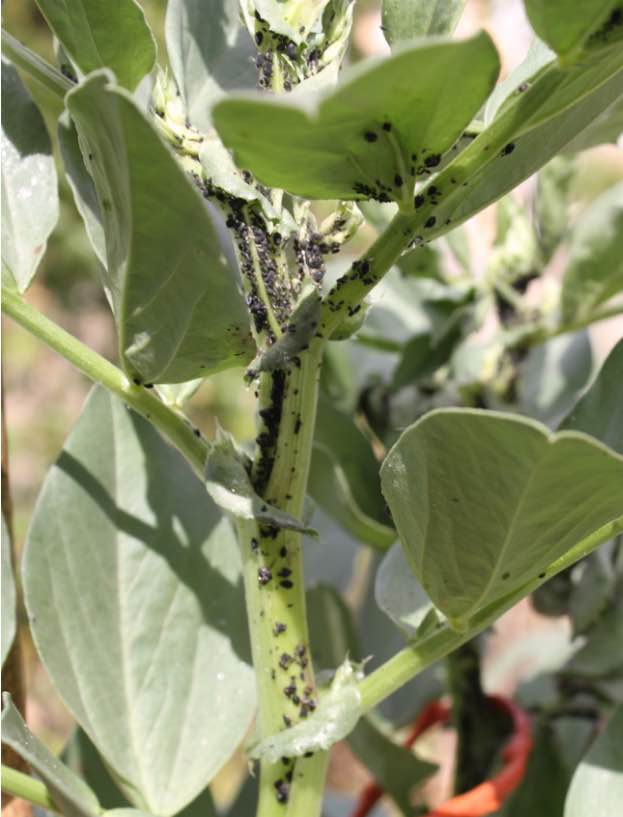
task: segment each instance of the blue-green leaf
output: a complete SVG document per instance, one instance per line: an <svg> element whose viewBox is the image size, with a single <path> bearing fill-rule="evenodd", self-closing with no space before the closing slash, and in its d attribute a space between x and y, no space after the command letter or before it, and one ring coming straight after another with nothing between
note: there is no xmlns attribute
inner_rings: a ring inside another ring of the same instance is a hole
<svg viewBox="0 0 623 817"><path fill-rule="evenodd" d="M93 75L68 95L68 108L76 123L84 160L94 180L106 236L107 270L105 281L115 311L122 362L130 375L146 382L180 383L235 365L243 365L253 356L254 346L250 335L249 318L231 257L231 245L211 216L211 212L154 129L125 92L110 84L109 75L101 72Z"/></svg>
<svg viewBox="0 0 623 817"><path fill-rule="evenodd" d="M4 283L23 292L28 288L45 251L47 240L58 219L58 197L56 171L49 137L42 116L12 65L2 59L2 128L1 139L2 161L2 274Z"/></svg>
<svg viewBox="0 0 623 817"><path fill-rule="evenodd" d="M57 690L105 760L129 800L138 808L166 817L180 810L200 793L242 740L255 710L254 678L246 662L248 650L238 546L228 521L222 517L187 464L145 421L129 412L118 399L96 389L89 400L60 457L46 478L28 535L23 566L25 600L36 647Z"/></svg>
<svg viewBox="0 0 623 817"><path fill-rule="evenodd" d="M255 88L257 71L252 58L256 50L246 29L240 26L240 3L235 0L168 0L165 27L167 49L172 71L185 104L190 123L200 130L205 131L211 127L211 108L217 99L234 90Z"/></svg>
<svg viewBox="0 0 623 817"><path fill-rule="evenodd" d="M586 435L571 431L554 434L540 424L517 416L466 409L444 409L431 412L406 430L390 451L381 469L382 486L411 568L433 602L458 629L468 625L471 617L488 604L494 603L536 578L545 580L548 568L568 550L605 526L623 518L623 458Z"/></svg>

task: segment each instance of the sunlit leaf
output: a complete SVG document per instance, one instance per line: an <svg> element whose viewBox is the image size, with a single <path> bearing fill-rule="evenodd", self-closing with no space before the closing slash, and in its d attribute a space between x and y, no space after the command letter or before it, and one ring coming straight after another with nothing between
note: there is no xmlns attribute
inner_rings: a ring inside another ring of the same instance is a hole
<svg viewBox="0 0 623 817"><path fill-rule="evenodd" d="M27 289L44 254L47 240L58 219L58 197L56 171L49 137L42 116L12 65L2 59L2 126L1 141L2 163L2 268L3 282L23 292Z"/></svg>
<svg viewBox="0 0 623 817"><path fill-rule="evenodd" d="M213 112L214 122L226 146L233 149L238 166L250 168L261 182L310 198L345 199L381 198L406 202L411 207L414 177L424 175L439 164L443 153L450 149L489 94L499 70L498 56L488 35L480 34L466 41L425 43L403 49L387 59L368 61L356 67L333 92L319 98L303 97L297 106L263 97L232 98L219 102Z"/></svg>
<svg viewBox="0 0 623 817"><path fill-rule="evenodd" d="M574 546L623 514L623 458L585 435L575 432L552 433L539 423L512 415L466 409L444 409L431 412L406 430L390 451L381 469L382 485L410 566L435 605L459 628L465 626L477 611L538 577L544 579L551 564Z"/></svg>
<svg viewBox="0 0 623 817"><path fill-rule="evenodd" d="M529 21L539 37L558 53L562 55L568 55L579 51L591 35L604 27L614 30L623 24L623 14L618 0L583 0L582 4L573 0L524 0ZM601 32L604 39L611 31Z"/></svg>
<svg viewBox="0 0 623 817"><path fill-rule="evenodd" d="M120 84L133 90L154 65L156 54L155 40L146 20L141 6L133 0L36 0L38 6L64 49L82 73L87 74L94 70L107 67L113 70Z"/></svg>
<svg viewBox="0 0 623 817"><path fill-rule="evenodd" d="M238 547L228 521L222 517L188 466L145 421L130 413L121 402L101 391L93 392L58 461L46 478L30 529L24 557L24 588L31 629L40 656L59 693L115 774L129 800L140 808L165 817L177 812L196 797L234 751L248 727L255 708L253 675L246 663L248 649Z"/></svg>
<svg viewBox="0 0 623 817"><path fill-rule="evenodd" d="M12 645L17 628L16 593L15 582L13 574L10 534L3 514L2 516L1 527L1 618L1 656L0 665L3 665Z"/></svg>
<svg viewBox="0 0 623 817"><path fill-rule="evenodd" d="M388 42L393 45L420 37L451 34L461 16L466 0L383 0L382 7L382 15L383 31Z"/></svg>
<svg viewBox="0 0 623 817"><path fill-rule="evenodd" d="M94 180L103 217L107 254L107 273L105 281L111 295L118 330L120 350L125 367L131 375L146 382L182 382L248 361L255 351L249 330L249 319L231 255L231 246L223 231L171 153L128 95L111 84L107 73L95 74L68 95L68 106L77 127L85 163Z"/></svg>
<svg viewBox="0 0 623 817"><path fill-rule="evenodd" d="M165 28L167 48L172 71L185 104L190 123L203 132L211 127L211 107L218 98L233 90L256 87L257 73L252 57L257 52L246 29L240 26L240 3L236 0L168 0Z"/></svg>

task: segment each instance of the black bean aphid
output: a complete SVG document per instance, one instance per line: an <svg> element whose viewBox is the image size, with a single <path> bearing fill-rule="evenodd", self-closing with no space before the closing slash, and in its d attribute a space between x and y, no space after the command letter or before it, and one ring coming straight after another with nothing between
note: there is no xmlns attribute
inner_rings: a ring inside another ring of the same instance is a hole
<svg viewBox="0 0 623 817"><path fill-rule="evenodd" d="M285 632L287 628L285 624L281 622L276 622L273 628L273 634L276 636L281 634Z"/></svg>
<svg viewBox="0 0 623 817"><path fill-rule="evenodd" d="M432 228L436 223L436 217L434 216L430 216L427 220L424 225L425 228Z"/></svg>
<svg viewBox="0 0 623 817"><path fill-rule="evenodd" d="M377 141L378 137L378 135L374 132L369 130L364 132L364 139L368 142L373 142Z"/></svg>
<svg viewBox="0 0 623 817"><path fill-rule="evenodd" d="M417 209L422 206L425 202L425 197L419 194L414 197L414 205L416 209Z"/></svg>
<svg viewBox="0 0 623 817"><path fill-rule="evenodd" d="M441 161L441 154L432 154L424 159L425 166L429 168L438 166Z"/></svg>
<svg viewBox="0 0 623 817"><path fill-rule="evenodd" d="M279 586L285 589L289 589L293 588L294 584L290 579L284 579L279 582Z"/></svg>
<svg viewBox="0 0 623 817"><path fill-rule="evenodd" d="M515 144L511 142L511 143L506 144L502 150L500 155L502 156L506 156L510 154L514 151L515 147Z"/></svg>
<svg viewBox="0 0 623 817"><path fill-rule="evenodd" d="M287 670L294 658L288 653L282 653L279 659L279 665L282 669Z"/></svg>
<svg viewBox="0 0 623 817"><path fill-rule="evenodd" d="M276 797L278 802L284 804L288 803L289 795L289 785L280 779L274 782L274 786L276 790Z"/></svg>
<svg viewBox="0 0 623 817"><path fill-rule="evenodd" d="M398 174L396 174L394 178L394 182L395 186L399 187L403 185L403 181L402 177Z"/></svg>
<svg viewBox="0 0 623 817"><path fill-rule="evenodd" d="M382 129L387 132L389 132L392 130L392 126L391 123L386 121L382 125Z"/></svg>

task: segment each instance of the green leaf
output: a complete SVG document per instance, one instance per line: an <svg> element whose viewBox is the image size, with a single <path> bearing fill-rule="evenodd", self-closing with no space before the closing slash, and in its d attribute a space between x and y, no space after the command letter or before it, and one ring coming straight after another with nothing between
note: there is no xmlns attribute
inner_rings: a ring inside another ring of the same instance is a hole
<svg viewBox="0 0 623 817"><path fill-rule="evenodd" d="M177 812L203 790L243 738L255 708L253 675L247 664L247 639L238 547L228 521L223 519L188 466L145 421L130 413L118 400L99 390L93 392L60 457L46 478L29 532L23 569L26 603L36 647L58 692L123 786L124 793L137 807L165 817Z"/></svg>
<svg viewBox="0 0 623 817"><path fill-rule="evenodd" d="M97 257L101 264L106 266L106 240L96 188L85 164L80 147L78 135L75 124L65 110L59 119L57 128L60 150L66 178L72 193L76 207L83 220L87 235Z"/></svg>
<svg viewBox="0 0 623 817"><path fill-rule="evenodd" d="M545 164L623 94L623 47L616 45L602 51L589 54L577 65L564 69L554 60L541 69L526 84L519 87L508 98L493 120L472 143L441 171L434 180L438 192L436 205L431 202L420 208L413 217L413 240L420 236L422 222L434 215L437 225L427 231L427 239L432 239L448 230L449 222L454 227L509 191Z"/></svg>
<svg viewBox="0 0 623 817"><path fill-rule="evenodd" d="M59 210L56 173L50 140L42 116L12 65L2 59L2 130L1 139L2 161L2 266L3 282L24 292L30 284L45 250L47 240L57 221Z"/></svg>
<svg viewBox="0 0 623 817"><path fill-rule="evenodd" d="M268 503L255 492L247 468L247 461L242 453L237 450L231 436L219 429L217 439L210 449L206 462L206 490L217 505L235 517L245 519L256 519L263 524L312 534L313 530L287 513Z"/></svg>
<svg viewBox="0 0 623 817"><path fill-rule="evenodd" d="M423 43L403 50L384 60L371 60L355 68L333 92L320 97L301 96L298 106L257 96L219 101L213 112L214 123L226 146L233 149L237 165L250 168L262 183L311 199L364 199L379 196L412 204L413 174L423 174L439 163L441 154L450 149L489 94L499 70L498 54L488 36L483 33L462 42Z"/></svg>
<svg viewBox="0 0 623 817"><path fill-rule="evenodd" d="M240 26L240 3L235 0L168 0L165 24L165 36L171 68L186 108L190 123L199 130L206 131L211 128L211 108L215 101L233 90L256 87L257 71L252 59L256 50L247 31Z"/></svg>
<svg viewBox="0 0 623 817"><path fill-rule="evenodd" d="M383 31L388 44L393 45L420 37L439 35L448 35L452 33L461 15L465 4L465 0L383 0L382 7L382 17Z"/></svg>
<svg viewBox="0 0 623 817"><path fill-rule="evenodd" d="M9 531L3 514L2 516L1 527L1 637L1 656L0 665L3 665L13 643L17 629L17 613L16 606L17 598L12 563L12 551Z"/></svg>
<svg viewBox="0 0 623 817"><path fill-rule="evenodd" d="M274 764L282 757L294 757L303 756L306 752L324 751L349 734L355 726L361 715L361 696L356 685L363 675L348 660L338 668L329 690L324 693L316 710L310 717L285 730L261 740L252 750L250 754L251 758L260 758Z"/></svg>
<svg viewBox="0 0 623 817"><path fill-rule="evenodd" d="M400 543L396 543L384 557L376 573L375 586L375 599L379 607L402 631L406 638L415 638L426 630L433 619L436 624L442 617L437 614L426 592L412 574L403 549Z"/></svg>
<svg viewBox="0 0 623 817"><path fill-rule="evenodd" d="M574 229L562 286L561 299L562 322L567 323L589 320L598 306L623 290L623 182L608 188L581 216Z"/></svg>
<svg viewBox="0 0 623 817"><path fill-rule="evenodd" d="M431 412L406 430L389 453L381 469L382 489L393 515L410 566L433 602L459 630L465 626L473 615L488 604L495 602L529 582L545 576L549 567L568 550L623 514L623 458L585 435L575 432L550 433L542 424L513 415L465 409L445 409Z"/></svg>
<svg viewBox="0 0 623 817"><path fill-rule="evenodd" d="M582 151L601 144L608 143L616 144L623 131L623 96L614 102L600 115L574 138L565 148L565 153L571 153Z"/></svg>
<svg viewBox="0 0 623 817"><path fill-rule="evenodd" d="M101 809L95 796L86 784L66 766L58 760L36 736L31 733L14 704L9 693L5 692L2 696L3 705L2 714L2 742L10 747L25 760L46 785L54 801L60 808L64 817L94 817L100 813Z"/></svg>
<svg viewBox="0 0 623 817"><path fill-rule="evenodd" d="M620 454L623 454L623 339L612 349L593 383L581 397L561 424L560 429L573 429L591 435Z"/></svg>
<svg viewBox="0 0 623 817"><path fill-rule="evenodd" d="M180 383L222 369L247 363L255 348L250 335L249 318L240 289L239 278L229 262L230 244L215 228L210 210L149 122L126 93L110 84L107 73L96 73L68 95L68 107L76 123L85 162L94 179L106 237L108 270L105 283L112 297L123 364L130 375L146 382Z"/></svg>
<svg viewBox="0 0 623 817"><path fill-rule="evenodd" d="M340 524L356 538L375 547L385 549L395 540L396 534L388 517L380 490L379 465L373 453L369 443L353 422L352 416L338 410L328 399L321 397L319 403L309 485L309 492L316 502Z"/></svg>
<svg viewBox="0 0 623 817"><path fill-rule="evenodd" d="M38 6L64 49L80 71L85 75L99 68L111 68L120 84L133 91L144 76L151 71L156 59L156 44L141 7L135 0L116 0L112 2L105 0L36 0Z"/></svg>
<svg viewBox="0 0 623 817"><path fill-rule="evenodd" d="M589 381L592 371L592 352L588 333L583 330L573 334L567 334L555 337L533 348L519 366L518 393L519 410L523 413L555 429L576 401Z"/></svg>
<svg viewBox="0 0 623 817"><path fill-rule="evenodd" d="M621 19L621 9L619 0L585 0L581 4L574 0L524 0L527 14L532 27L541 39L560 55L572 55L580 51L590 36L603 26L616 11ZM613 28L623 24L623 18L613 24Z"/></svg>
<svg viewBox="0 0 623 817"><path fill-rule="evenodd" d="M412 814L411 791L415 786L420 785L438 769L436 765L420 759L411 751L396 744L390 736L387 723L377 715L368 715L361 718L348 739L349 746L362 763L366 766L376 780L396 803L403 815Z"/></svg>
<svg viewBox="0 0 623 817"><path fill-rule="evenodd" d="M570 785L565 804L564 817L581 817L598 812L599 817L619 817L623 795L623 706L619 706L611 717L606 728L597 739L576 770Z"/></svg>

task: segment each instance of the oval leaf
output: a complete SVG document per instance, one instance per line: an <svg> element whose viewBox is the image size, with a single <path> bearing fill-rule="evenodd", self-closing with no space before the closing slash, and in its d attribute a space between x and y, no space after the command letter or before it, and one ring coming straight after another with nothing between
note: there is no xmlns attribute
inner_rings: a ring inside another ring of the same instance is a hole
<svg viewBox="0 0 623 817"><path fill-rule="evenodd" d="M382 489L389 505L411 568L436 606L458 627L464 627L477 611L546 572L549 565L590 534L623 515L623 458L585 435L574 432L551 433L541 424L511 415L465 409L434 410L405 431L389 453L381 469Z"/></svg>
<svg viewBox="0 0 623 817"><path fill-rule="evenodd" d="M3 279L8 278L7 284L15 286L21 293L27 289L43 256L47 240L57 221L59 212L56 171L49 137L42 116L12 65L2 59L2 128L1 141L2 163L2 263Z"/></svg>
<svg viewBox="0 0 623 817"><path fill-rule="evenodd" d="M234 365L244 365L253 356L254 348L249 329L249 319L237 276L226 256L230 248L214 226L207 207L159 136L127 94L109 84L108 74L98 72L68 95L68 107L76 123L85 161L93 177L103 218L107 249L107 286L110 291L118 329L120 350L126 371L146 382L181 383Z"/></svg>
<svg viewBox="0 0 623 817"><path fill-rule="evenodd" d="M105 67L113 70L120 84L132 90L153 67L156 57L155 41L140 5L133 0L36 0L38 6L63 48L83 74Z"/></svg>
<svg viewBox="0 0 623 817"><path fill-rule="evenodd" d="M252 59L257 52L246 29L240 26L240 3L236 0L168 0L165 27L166 44L172 71L185 104L190 123L200 130L205 131L211 127L211 108L215 101L230 91L255 87L257 80L257 70Z"/></svg>
<svg viewBox="0 0 623 817"><path fill-rule="evenodd" d="M93 392L58 461L46 478L28 537L24 559L24 588L32 632L40 655L58 691L125 788L125 793L138 807L166 817L179 811L205 787L242 740L254 711L254 680L246 662L246 624L237 544L227 520L223 519L188 466L145 421L127 412L122 403L101 391Z"/></svg>
<svg viewBox="0 0 623 817"><path fill-rule="evenodd" d="M347 199L381 198L411 203L414 175L423 175L440 163L440 155L451 148L490 93L500 68L497 53L489 37L483 33L462 42L439 42L411 47L383 60L371 60L355 68L336 90L319 100L303 97L298 107L258 97L222 100L213 111L214 122L226 146L234 150L238 166L250 168L261 182L308 198Z"/></svg>

